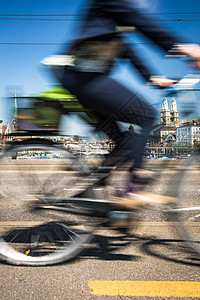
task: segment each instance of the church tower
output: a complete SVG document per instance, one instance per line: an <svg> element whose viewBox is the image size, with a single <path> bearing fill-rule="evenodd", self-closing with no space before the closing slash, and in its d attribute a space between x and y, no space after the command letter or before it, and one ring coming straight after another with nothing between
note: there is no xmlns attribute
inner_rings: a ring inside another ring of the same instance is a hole
<svg viewBox="0 0 200 300"><path fill-rule="evenodd" d="M179 113L178 113L176 100L173 98L171 102L170 112L170 116L171 122L175 122L179 121Z"/></svg>
<svg viewBox="0 0 200 300"><path fill-rule="evenodd" d="M168 107L168 102L166 97L165 96L162 103L162 107L160 113L160 121L161 125L170 125L170 111Z"/></svg>
<svg viewBox="0 0 200 300"><path fill-rule="evenodd" d="M17 121L18 107L17 103L16 90L15 91L15 99L14 110L14 114L12 122L12 126L11 124L12 128L12 132L16 132L18 130Z"/></svg>

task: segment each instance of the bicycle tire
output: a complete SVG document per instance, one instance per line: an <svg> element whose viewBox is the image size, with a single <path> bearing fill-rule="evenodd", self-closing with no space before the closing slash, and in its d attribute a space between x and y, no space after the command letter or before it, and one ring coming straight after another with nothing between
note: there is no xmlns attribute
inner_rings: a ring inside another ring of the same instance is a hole
<svg viewBox="0 0 200 300"><path fill-rule="evenodd" d="M8 149L0 160L0 251L0 257L8 263L16 265L39 266L58 264L72 259L77 256L92 239L95 226L91 217L76 215L60 211L42 210L33 210L30 205L32 199L38 199L46 204L47 198L53 199L56 198L55 203L59 198L68 197L73 197L78 191L78 185L81 179L87 177L89 171L86 166L72 154L63 147L47 141L42 140L28 141L15 144Z"/></svg>
<svg viewBox="0 0 200 300"><path fill-rule="evenodd" d="M198 254L200 255L200 189L198 188L194 190L197 186L197 182L199 182L200 176L200 155L198 154L186 160L186 161L181 167L176 179L176 187L177 194L175 195L177 198L177 202L174 211L176 219L175 225L176 225L178 232L190 248ZM193 193L191 198L191 189L193 189Z"/></svg>

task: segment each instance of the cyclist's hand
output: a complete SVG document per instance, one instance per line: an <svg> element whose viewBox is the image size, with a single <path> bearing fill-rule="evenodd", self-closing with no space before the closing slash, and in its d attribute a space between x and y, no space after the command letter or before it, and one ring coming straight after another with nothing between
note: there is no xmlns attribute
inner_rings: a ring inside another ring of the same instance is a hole
<svg viewBox="0 0 200 300"><path fill-rule="evenodd" d="M163 77L156 76L152 76L150 79L150 84L153 85L154 85L162 89L173 86L177 81Z"/></svg>
<svg viewBox="0 0 200 300"><path fill-rule="evenodd" d="M193 61L193 65L200 70L200 46L196 44L183 44L181 45L177 45L177 50L178 52L186 55L190 57Z"/></svg>

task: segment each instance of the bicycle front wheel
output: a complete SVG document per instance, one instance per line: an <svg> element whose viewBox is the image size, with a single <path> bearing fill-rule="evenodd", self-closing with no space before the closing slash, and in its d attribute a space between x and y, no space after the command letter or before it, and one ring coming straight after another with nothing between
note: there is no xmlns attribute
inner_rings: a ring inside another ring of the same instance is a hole
<svg viewBox="0 0 200 300"><path fill-rule="evenodd" d="M51 210L47 203L50 198L51 205L60 201L58 199L65 199L73 197L86 187L87 183L88 169L73 155L60 146L47 141L40 141L34 142L20 143L13 146L6 152L0 162L0 255L3 260L9 263L17 265L48 265L60 263L71 259L76 256L82 251L86 244L90 242L95 226L91 218L85 216L71 214L62 210ZM37 202L44 203L44 209L33 209L32 201ZM78 206L71 203L65 206L78 210Z"/></svg>
<svg viewBox="0 0 200 300"><path fill-rule="evenodd" d="M182 237L187 243L196 253L200 254L200 189L199 185L200 179L200 155L198 154L191 158L186 161L181 168L180 172L177 175L177 203L176 207L174 211L177 219L175 223L177 226L178 231Z"/></svg>

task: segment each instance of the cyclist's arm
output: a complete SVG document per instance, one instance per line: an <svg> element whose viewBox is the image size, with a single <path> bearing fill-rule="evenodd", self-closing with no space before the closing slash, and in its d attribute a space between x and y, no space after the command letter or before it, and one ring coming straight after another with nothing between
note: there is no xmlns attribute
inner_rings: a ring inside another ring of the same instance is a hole
<svg viewBox="0 0 200 300"><path fill-rule="evenodd" d="M147 67L147 64L142 61L136 53L134 49L132 48L127 44L123 43L124 49L122 57L125 58L129 59L134 67L139 71L140 75L148 82L150 79L152 75L160 75L159 72L157 72L151 68L151 71L149 67Z"/></svg>
<svg viewBox="0 0 200 300"><path fill-rule="evenodd" d="M149 38L162 49L166 51L174 50L171 52L175 55L178 53L187 55L194 61L197 68L200 69L200 46L197 44L192 45L187 43L180 38L176 36L160 26L154 21L140 10L131 5L129 1L125 0L96 0L97 6L98 8L103 10L105 14L110 14L111 17L116 21L117 25L124 26L134 26L142 33Z"/></svg>
<svg viewBox="0 0 200 300"><path fill-rule="evenodd" d="M106 14L110 15L116 22L120 26L134 26L142 33L152 40L156 44L160 46L163 50L167 51L172 48L174 44L178 43L182 43L181 39L169 33L159 25L146 15L138 9L133 7L128 1L122 0L96 0L96 7L102 10Z"/></svg>
<svg viewBox="0 0 200 300"><path fill-rule="evenodd" d="M152 85L156 86L160 88L165 88L171 86L175 83L175 81L167 78L160 74L154 70L153 72L145 65L147 64L144 65L143 61L138 57L133 49L127 45L126 44L125 50L122 57L124 58L128 58L136 69L138 70L140 74L146 81Z"/></svg>

